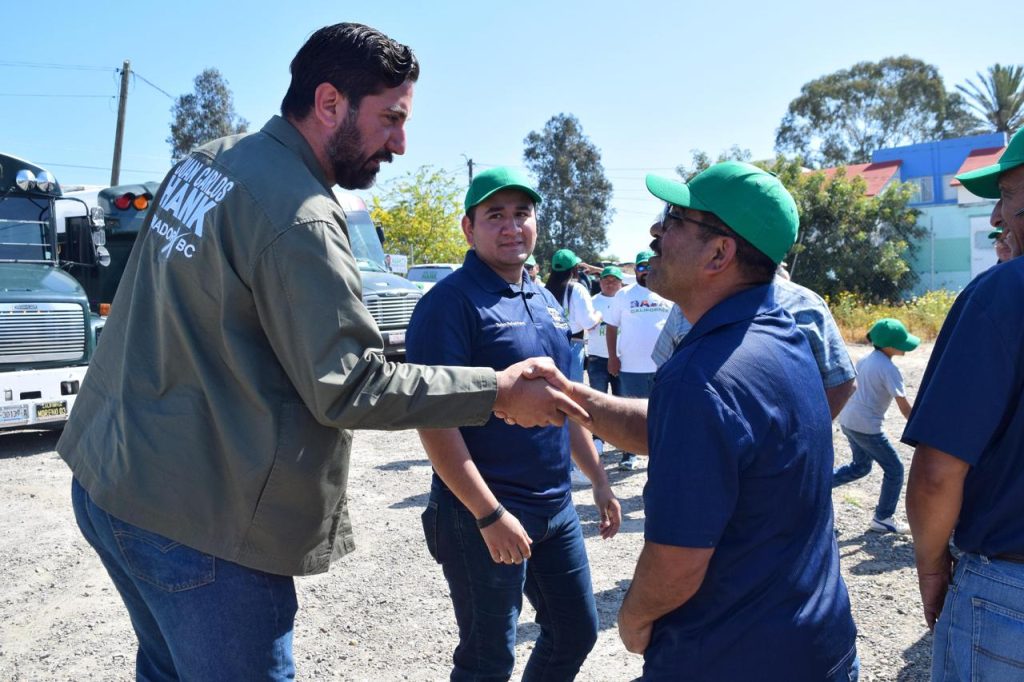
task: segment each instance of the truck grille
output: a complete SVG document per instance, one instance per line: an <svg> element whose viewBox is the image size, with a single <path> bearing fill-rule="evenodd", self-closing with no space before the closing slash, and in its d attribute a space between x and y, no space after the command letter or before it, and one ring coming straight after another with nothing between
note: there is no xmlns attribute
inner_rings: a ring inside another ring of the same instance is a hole
<svg viewBox="0 0 1024 682"><path fill-rule="evenodd" d="M0 305L0 363L16 363L77 360L84 359L86 352L86 340L84 310L81 305L70 303L8 303Z"/></svg>
<svg viewBox="0 0 1024 682"><path fill-rule="evenodd" d="M378 327L383 330L396 329L403 329L407 327L414 308L422 294L418 292L397 292L392 294L381 295L377 294L369 294L364 296L364 304L370 312Z"/></svg>

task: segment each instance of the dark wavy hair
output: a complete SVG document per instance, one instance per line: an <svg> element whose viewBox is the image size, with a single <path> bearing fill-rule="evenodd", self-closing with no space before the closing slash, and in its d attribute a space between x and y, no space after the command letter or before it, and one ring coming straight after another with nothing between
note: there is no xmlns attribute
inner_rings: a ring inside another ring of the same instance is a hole
<svg viewBox="0 0 1024 682"><path fill-rule="evenodd" d="M346 96L350 108L357 108L363 97L380 93L385 89L397 87L408 81L416 82L419 75L419 64L411 49L371 27L355 23L340 23L322 28L312 34L293 59L290 68L292 79L281 105L281 115L298 120L305 118L313 107L316 88L322 83L330 83Z"/></svg>

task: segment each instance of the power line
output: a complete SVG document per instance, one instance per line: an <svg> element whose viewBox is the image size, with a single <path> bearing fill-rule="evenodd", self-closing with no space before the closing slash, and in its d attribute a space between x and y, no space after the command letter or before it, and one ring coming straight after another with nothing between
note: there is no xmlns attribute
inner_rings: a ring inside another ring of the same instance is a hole
<svg viewBox="0 0 1024 682"><path fill-rule="evenodd" d="M164 90L134 70L130 73L163 94L173 101L176 99L175 97Z"/></svg>
<svg viewBox="0 0 1024 682"><path fill-rule="evenodd" d="M0 60L0 66L64 70L115 71L116 69L112 67L107 67L80 65L29 62Z"/></svg>
<svg viewBox="0 0 1024 682"><path fill-rule="evenodd" d="M112 169L109 167L102 167L83 165L79 165L56 163L42 161L38 164L43 167L59 167L108 171ZM167 172L167 168L159 171L153 170L127 169L121 169L126 172L163 175Z"/></svg>
<svg viewBox="0 0 1024 682"><path fill-rule="evenodd" d="M75 94L29 93L0 93L0 97L28 97L51 98L98 98L109 99L115 97L112 95L101 95Z"/></svg>

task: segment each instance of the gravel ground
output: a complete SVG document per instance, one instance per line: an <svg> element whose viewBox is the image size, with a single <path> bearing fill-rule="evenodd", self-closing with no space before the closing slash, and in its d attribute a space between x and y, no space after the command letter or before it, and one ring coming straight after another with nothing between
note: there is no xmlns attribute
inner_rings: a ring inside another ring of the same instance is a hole
<svg viewBox="0 0 1024 682"><path fill-rule="evenodd" d="M440 568L428 558L418 518L427 496L431 471L414 432L360 432L354 442L350 490L358 550L326 574L297 580L300 609L293 643L300 680L446 680L457 631ZM54 451L57 435L46 430L0 433L0 681L129 680L134 670L134 637L126 614L98 559L78 534L69 503L70 473ZM877 468L867 477L833 492L843 573L850 591L858 633L863 680L927 680L931 640L920 613L910 537L866 533L882 477ZM601 624L599 640L577 679L599 681L630 680L640 675L641 659L626 652L616 636L615 615L630 580L642 542L643 516L641 492L647 471L619 472L615 454L603 459L625 514L619 536L606 542L597 537L595 507L587 489L577 489L573 496L583 521ZM898 361L913 400L932 345L928 344ZM520 623L517 648L517 678L539 632L527 606ZM885 429L895 444L904 422L893 405ZM835 426L836 460L842 462L851 456L845 439ZM864 346L850 346L855 361L871 350ZM896 445L909 469L911 449ZM896 515L905 520L902 502Z"/></svg>

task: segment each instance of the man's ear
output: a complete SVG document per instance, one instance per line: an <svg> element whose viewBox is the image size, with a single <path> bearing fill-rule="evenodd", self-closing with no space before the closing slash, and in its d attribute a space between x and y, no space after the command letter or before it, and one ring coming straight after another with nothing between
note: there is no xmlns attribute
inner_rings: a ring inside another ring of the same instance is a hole
<svg viewBox="0 0 1024 682"><path fill-rule="evenodd" d="M719 273L725 270L729 265L735 261L736 253L736 244L735 240L725 237L716 237L712 242L714 248L707 263L705 265L705 269L712 273Z"/></svg>
<svg viewBox="0 0 1024 682"><path fill-rule="evenodd" d="M461 223L462 230L468 245L473 247L473 226L468 215L463 215Z"/></svg>
<svg viewBox="0 0 1024 682"><path fill-rule="evenodd" d="M349 110L348 98L331 84L324 82L317 86L314 96L313 114L318 122L325 127L334 130L347 118Z"/></svg>

